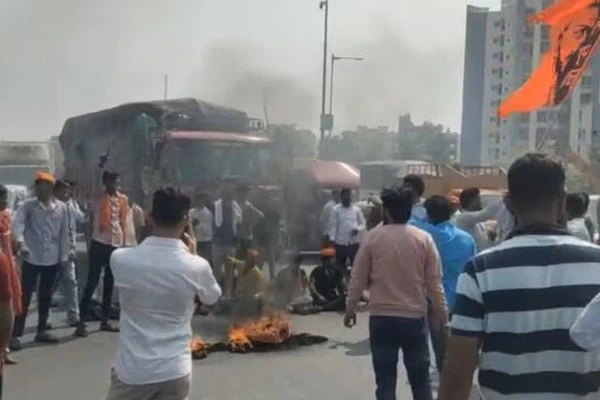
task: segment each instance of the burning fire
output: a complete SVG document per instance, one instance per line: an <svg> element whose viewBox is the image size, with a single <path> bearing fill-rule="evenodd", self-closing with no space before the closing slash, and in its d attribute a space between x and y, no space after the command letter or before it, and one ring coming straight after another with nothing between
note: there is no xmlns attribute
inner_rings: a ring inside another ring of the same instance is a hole
<svg viewBox="0 0 600 400"><path fill-rule="evenodd" d="M209 349L209 346L202 338L198 337L193 337L190 343L190 348L194 359L198 359L206 357Z"/></svg>
<svg viewBox="0 0 600 400"><path fill-rule="evenodd" d="M231 326L228 331L228 344L232 352L245 352L253 348L253 344L280 344L287 340L291 335L291 325L288 317L282 314L270 314L262 317L255 321L249 321L243 324Z"/></svg>
<svg viewBox="0 0 600 400"><path fill-rule="evenodd" d="M282 349L287 349L299 346L306 346L318 344L326 342L328 339L322 336L317 336L305 333L291 335L291 324L287 316L283 314L268 314L256 320L252 320L238 325L231 325L228 330L228 339L226 343L221 342L217 343L207 343L202 338L195 336L190 343L190 347L193 359L202 359L208 356L209 353L226 351L237 353L245 353L251 351L264 351Z"/></svg>
<svg viewBox="0 0 600 400"><path fill-rule="evenodd" d="M228 330L228 339L227 343L230 348L231 352L245 352L249 350L253 347L252 344L243 328L244 327L233 325Z"/></svg>

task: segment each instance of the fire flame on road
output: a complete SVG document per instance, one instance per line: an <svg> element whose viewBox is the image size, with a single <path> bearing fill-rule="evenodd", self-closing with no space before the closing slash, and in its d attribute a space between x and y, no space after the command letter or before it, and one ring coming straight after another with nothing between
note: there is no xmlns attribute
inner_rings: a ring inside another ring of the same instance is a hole
<svg viewBox="0 0 600 400"><path fill-rule="evenodd" d="M227 343L211 343L205 342L201 337L194 337L190 343L190 348L194 359L202 359L208 356L209 353L225 351L236 353L246 353L252 351L264 351L286 349L302 346L306 346L323 343L327 341L326 337L312 335L306 333L296 334L292 335L291 324L288 317L283 314L274 313L265 315L256 320L252 320L236 325L232 325L228 328Z"/></svg>
<svg viewBox="0 0 600 400"><path fill-rule="evenodd" d="M202 338L198 337L193 337L190 343L190 347L191 351L194 356L206 356L209 346Z"/></svg>
<svg viewBox="0 0 600 400"><path fill-rule="evenodd" d="M240 325L232 325L228 330L228 344L232 352L245 352L253 348L253 344L281 344L291 336L291 324L287 316L280 314L271 314L262 317L255 321L249 321Z"/></svg>

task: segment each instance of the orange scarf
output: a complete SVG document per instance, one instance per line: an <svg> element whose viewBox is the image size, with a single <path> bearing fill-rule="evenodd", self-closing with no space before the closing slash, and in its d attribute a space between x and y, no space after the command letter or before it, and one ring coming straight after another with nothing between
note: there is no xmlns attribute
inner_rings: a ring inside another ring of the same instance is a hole
<svg viewBox="0 0 600 400"><path fill-rule="evenodd" d="M99 228L102 233L106 232L110 229L112 210L112 205L111 198L108 194L104 193L100 199L99 210ZM117 192L116 196L119 202L119 224L124 235L126 231L126 225L128 205L128 201L127 197Z"/></svg>
<svg viewBox="0 0 600 400"><path fill-rule="evenodd" d="M12 244L11 220L8 210L0 211L0 251L6 256L10 269L10 275L9 275L12 298L13 311L15 315L20 315L23 313L22 292L20 278L17 270L14 255L13 257Z"/></svg>

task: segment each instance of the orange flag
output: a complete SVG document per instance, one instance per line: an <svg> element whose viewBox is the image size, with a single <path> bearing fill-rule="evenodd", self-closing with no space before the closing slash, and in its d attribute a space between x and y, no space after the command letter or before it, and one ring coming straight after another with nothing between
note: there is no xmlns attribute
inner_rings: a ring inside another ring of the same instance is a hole
<svg viewBox="0 0 600 400"><path fill-rule="evenodd" d="M529 17L529 21L543 23L550 27L550 49L542 58L539 66L522 86L503 101L498 108L498 115L504 118L512 113L533 111L539 108L558 105L568 96L579 81L600 41L600 0L559 0L554 4L538 13Z"/></svg>

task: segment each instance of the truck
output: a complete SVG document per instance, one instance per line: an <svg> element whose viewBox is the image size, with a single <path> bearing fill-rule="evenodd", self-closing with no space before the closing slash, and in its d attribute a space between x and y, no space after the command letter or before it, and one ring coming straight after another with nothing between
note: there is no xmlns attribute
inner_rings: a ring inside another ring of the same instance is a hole
<svg viewBox="0 0 600 400"><path fill-rule="evenodd" d="M54 173L53 163L50 150L47 142L0 141L0 182L5 185L30 186L33 181L35 171L41 171Z"/></svg>
<svg viewBox="0 0 600 400"><path fill-rule="evenodd" d="M152 193L158 188L166 185L180 187L192 195L199 190L211 193L221 181L231 179L252 187L268 187L277 186L279 181L277 162L269 139L261 135L253 134L263 127L262 122L248 117L245 112L190 98L131 103L104 110L70 118L65 123L59 138L64 158L64 177L76 183L75 194L80 201L90 200L101 186L99 170L99 157L104 155L107 160L104 169L120 173L122 189L132 200L146 209L150 206Z"/></svg>

